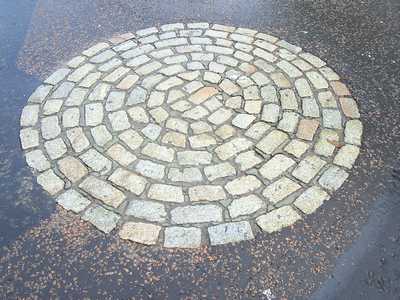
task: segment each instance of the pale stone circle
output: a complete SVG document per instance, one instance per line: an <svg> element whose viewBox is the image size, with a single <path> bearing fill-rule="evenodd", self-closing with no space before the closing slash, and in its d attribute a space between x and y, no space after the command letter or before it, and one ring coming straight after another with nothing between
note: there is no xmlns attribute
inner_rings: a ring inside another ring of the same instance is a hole
<svg viewBox="0 0 400 300"><path fill-rule="evenodd" d="M193 248L208 244L215 245L251 239L261 231L273 232L293 224L305 215L313 212L343 184L359 153L361 144L362 128L357 104L337 74L320 59L285 41L256 30L204 23L176 24L155 27L121 35L99 43L84 51L46 79L30 97L22 113L20 138L27 162L37 175L37 181L63 208L73 211L105 233L117 232L121 238L144 244L158 244L168 247Z"/></svg>

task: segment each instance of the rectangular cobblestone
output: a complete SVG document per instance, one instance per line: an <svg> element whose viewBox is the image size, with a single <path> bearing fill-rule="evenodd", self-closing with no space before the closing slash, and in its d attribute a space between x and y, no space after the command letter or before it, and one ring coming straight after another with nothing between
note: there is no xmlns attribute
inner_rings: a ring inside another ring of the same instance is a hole
<svg viewBox="0 0 400 300"><path fill-rule="evenodd" d="M236 199L233 200L228 207L229 213L232 219L242 216L250 215L260 210L265 208L266 206L265 202L257 196L255 195L248 195L250 196L246 196Z"/></svg>
<svg viewBox="0 0 400 300"><path fill-rule="evenodd" d="M125 194L120 191L105 181L104 181L92 176L88 176L79 186L79 187L92 196L97 199L101 200L105 204L117 208L125 199Z"/></svg>
<svg viewBox="0 0 400 300"><path fill-rule="evenodd" d="M85 197L79 193L75 190L71 189L69 189L56 198L56 202L66 210L70 210L76 213L78 213L84 210L91 202Z"/></svg>
<svg viewBox="0 0 400 300"><path fill-rule="evenodd" d="M171 219L172 223L177 224L185 224L202 223L219 222L223 222L222 210L219 206L210 204L205 205L193 205L174 208L171 212Z"/></svg>
<svg viewBox="0 0 400 300"><path fill-rule="evenodd" d="M281 131L277 130L273 130L266 136L257 143L256 146L259 150L266 154L271 154L280 146L286 141L289 139L289 136L285 133Z"/></svg>
<svg viewBox="0 0 400 300"><path fill-rule="evenodd" d="M49 193L49 194L54 195L63 190L65 185L64 181L60 178L51 170L48 170L44 172L37 176L37 182L43 189Z"/></svg>
<svg viewBox="0 0 400 300"><path fill-rule="evenodd" d="M178 248L196 248L200 247L201 243L201 229L193 227L167 227L165 230L164 247L171 248L175 247Z"/></svg>
<svg viewBox="0 0 400 300"><path fill-rule="evenodd" d="M213 155L206 151L180 151L182 152L177 152L177 157L179 164L186 165L197 165L210 164Z"/></svg>
<svg viewBox="0 0 400 300"><path fill-rule="evenodd" d="M317 186L313 186L309 188L304 192L295 200L294 205L298 208L304 213L306 214L310 214L314 212L317 208L321 206L323 202L329 199L329 195L323 190L319 187Z"/></svg>
<svg viewBox="0 0 400 300"><path fill-rule="evenodd" d="M91 207L83 214L82 219L87 221L94 225L97 228L102 231L106 233L110 233L117 225L118 222L120 218L117 214L106 209L100 206L96 205L97 206Z"/></svg>
<svg viewBox="0 0 400 300"><path fill-rule="evenodd" d="M169 202L184 202L184 197L182 189L182 187L178 186L163 184L152 184L148 192L148 197L155 200Z"/></svg>
<svg viewBox="0 0 400 300"><path fill-rule="evenodd" d="M116 185L125 189L131 192L136 195L141 195L144 190L147 184L147 180L144 178L132 172L125 170L121 168L118 168L112 173L108 179L108 180L112 182Z"/></svg>
<svg viewBox="0 0 400 300"><path fill-rule="evenodd" d="M144 176L155 179L161 179L164 177L165 171L165 166L148 160L139 160L136 165L135 167L135 171Z"/></svg>
<svg viewBox="0 0 400 300"><path fill-rule="evenodd" d="M135 200L130 200L128 206L126 210L126 215L131 216L149 221L160 222L165 222L167 218L167 213L164 205L160 203L143 200L139 200L133 199Z"/></svg>
<svg viewBox="0 0 400 300"><path fill-rule="evenodd" d="M215 185L196 185L198 186L190 187L188 191L190 201L194 202L199 201L214 201L226 199L226 195L222 187L218 185L214 186Z"/></svg>
<svg viewBox="0 0 400 300"><path fill-rule="evenodd" d="M236 242L253 239L254 237L250 224L246 220L241 222L235 222L222 224L214 226L208 228L209 235L211 244L213 245L217 245Z"/></svg>
<svg viewBox="0 0 400 300"><path fill-rule="evenodd" d="M314 178L326 163L325 161L314 155L310 155L303 159L294 170L292 173L292 175L303 182L308 183Z"/></svg>
<svg viewBox="0 0 400 300"><path fill-rule="evenodd" d="M284 206L257 218L257 223L261 228L264 231L271 233L293 224L297 221L301 219L301 217L294 209L289 206Z"/></svg>

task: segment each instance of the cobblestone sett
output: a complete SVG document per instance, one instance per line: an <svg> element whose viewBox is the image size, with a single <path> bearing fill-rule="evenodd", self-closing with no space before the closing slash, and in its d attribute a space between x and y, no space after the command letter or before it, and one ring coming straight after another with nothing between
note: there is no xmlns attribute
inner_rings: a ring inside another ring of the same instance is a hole
<svg viewBox="0 0 400 300"><path fill-rule="evenodd" d="M336 155L334 159L334 163L340 166L342 166L348 168L352 168L358 156L360 151L358 147L351 145L346 145L342 147L341 147Z"/></svg>
<svg viewBox="0 0 400 300"><path fill-rule="evenodd" d="M239 222L227 223L214 226L208 228L209 235L211 244L213 245L217 245L235 242L240 242L238 241L253 239L254 235L251 227L249 223L245 221Z"/></svg>
<svg viewBox="0 0 400 300"><path fill-rule="evenodd" d="M229 182L225 185L225 189L232 195L240 195L248 193L253 191L257 189L261 186L261 181L256 178L258 177L251 175L247 175L235 179Z"/></svg>
<svg viewBox="0 0 400 300"><path fill-rule="evenodd" d="M208 204L206 205L194 205L174 208L171 212L171 218L173 223L178 224L206 223L215 222L222 222L223 220L222 214L222 210L219 206L215 205Z"/></svg>
<svg viewBox="0 0 400 300"><path fill-rule="evenodd" d="M104 181L94 177L90 176L85 179L79 186L83 190L95 198L101 200L104 204L117 208L125 199L125 195L119 190L115 188L110 184Z"/></svg>
<svg viewBox="0 0 400 300"><path fill-rule="evenodd" d="M112 174L108 179L116 185L122 187L127 190L135 194L136 195L140 195L144 190L147 184L147 180L144 178L138 175L126 170L120 168L116 170L112 173Z"/></svg>
<svg viewBox="0 0 400 300"><path fill-rule="evenodd" d="M289 206L284 206L257 218L257 223L263 231L270 233L280 230L285 227L289 226L293 224L297 221L301 219L301 217L294 209Z"/></svg>
<svg viewBox="0 0 400 300"><path fill-rule="evenodd" d="M184 197L182 189L182 187L170 185L162 184L152 184L148 192L148 197L151 199L168 202L182 202L184 201Z"/></svg>
<svg viewBox="0 0 400 300"><path fill-rule="evenodd" d="M333 191L339 189L339 188L344 182L347 179L349 175L346 171L336 166L331 166L333 167L328 168L321 176L318 182L321 186L330 191Z"/></svg>
<svg viewBox="0 0 400 300"><path fill-rule="evenodd" d="M87 175L88 171L86 167L77 159L73 157L69 156L58 161L58 165L60 170L70 181L75 182L76 182Z"/></svg>
<svg viewBox="0 0 400 300"><path fill-rule="evenodd" d="M321 206L323 202L329 199L329 195L323 190L317 186L313 186L308 189L304 192L295 200L294 205L302 211L303 213L308 214L313 213L317 208Z"/></svg>
<svg viewBox="0 0 400 300"><path fill-rule="evenodd" d="M229 213L232 218L236 218L238 217L252 214L266 207L266 205L264 201L257 196L255 195L248 195L250 196L246 196L236 199L234 199L228 207Z"/></svg>
<svg viewBox="0 0 400 300"><path fill-rule="evenodd" d="M326 162L318 157L319 156L311 155L313 156L308 156L302 160L294 170L292 173L292 175L303 182L307 183L311 181L318 173L326 163Z"/></svg>
<svg viewBox="0 0 400 300"><path fill-rule="evenodd" d="M100 206L94 206L86 210L82 217L83 219L84 220L89 222L95 226L97 228L105 233L110 233L116 226L120 218L117 214L106 209Z"/></svg>
<svg viewBox="0 0 400 300"><path fill-rule="evenodd" d="M200 185L193 187L189 188L189 197L190 201L213 201L226 199L226 195L222 187L221 186L205 185Z"/></svg>
<svg viewBox="0 0 400 300"><path fill-rule="evenodd" d="M50 164L46 157L44 155L42 151L37 149L26 153L25 156L28 165L38 171L42 171L46 170L50 168Z"/></svg>
<svg viewBox="0 0 400 300"><path fill-rule="evenodd" d="M196 248L200 247L201 243L201 229L193 227L167 227L165 230L164 246L170 248Z"/></svg>
<svg viewBox="0 0 400 300"><path fill-rule="evenodd" d="M263 191L263 196L269 201L274 204L275 204L286 198L288 196L301 188L301 186L292 180L286 177L283 177L278 180L267 186Z"/></svg>
<svg viewBox="0 0 400 300"><path fill-rule="evenodd" d="M277 154L264 164L262 166L259 170L260 174L265 178L269 180L273 180L274 179L282 174L296 163L294 160L282 154Z"/></svg>
<svg viewBox="0 0 400 300"><path fill-rule="evenodd" d="M123 239L125 239L142 244L148 245L152 245L156 244L161 228L160 226L152 224L136 222L127 222L122 225L122 227L119 232L119 236Z"/></svg>
<svg viewBox="0 0 400 300"><path fill-rule="evenodd" d="M70 210L76 213L78 213L82 211L87 207L89 206L91 202L85 197L76 191L71 189L66 191L57 197L56 202L66 210Z"/></svg>
<svg viewBox="0 0 400 300"><path fill-rule="evenodd" d="M164 205L160 203L133 199L135 200L130 200L127 208L125 213L129 216L132 216L136 218L143 219L149 221L162 222L166 221L167 213Z"/></svg>
<svg viewBox="0 0 400 300"><path fill-rule="evenodd" d="M52 195L56 194L62 190L64 190L63 189L65 185L64 181L57 176L52 170L48 170L38 175L37 180L38 184L42 186L42 188Z"/></svg>

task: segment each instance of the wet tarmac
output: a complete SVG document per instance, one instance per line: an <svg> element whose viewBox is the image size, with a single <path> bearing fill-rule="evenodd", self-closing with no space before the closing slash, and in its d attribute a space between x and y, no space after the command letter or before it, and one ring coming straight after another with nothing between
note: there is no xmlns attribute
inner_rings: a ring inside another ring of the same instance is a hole
<svg viewBox="0 0 400 300"><path fill-rule="evenodd" d="M25 298L63 298L206 299L327 299L400 299L400 247L399 191L400 107L399 95L400 53L400 3L396 1L170 1L63 1L59 0L11 1L0 0L0 96L3 106L0 112L0 176L0 293L4 299ZM70 213L57 209L52 199L41 190L25 163L18 141L19 116L29 94L59 65L103 37L175 21L204 21L253 28L279 36L322 58L340 74L359 103L365 129L363 150L349 179L333 198L315 213L293 227L274 234L265 234L250 242L195 250L174 250L136 245L102 234Z"/></svg>

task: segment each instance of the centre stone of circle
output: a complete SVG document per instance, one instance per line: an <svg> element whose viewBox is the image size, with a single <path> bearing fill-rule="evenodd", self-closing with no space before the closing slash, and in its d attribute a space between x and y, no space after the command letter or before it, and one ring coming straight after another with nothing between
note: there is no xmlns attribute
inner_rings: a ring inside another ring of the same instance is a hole
<svg viewBox="0 0 400 300"><path fill-rule="evenodd" d="M285 41L255 30L205 23L177 24L155 27L121 35L99 43L84 51L46 79L30 97L22 112L20 138L28 165L34 169L38 182L63 208L73 211L105 233L117 232L121 238L144 244L158 244L168 247L194 248L208 244L215 245L251 239L260 231L274 232L294 223L305 215L313 212L343 184L358 155L361 144L362 128L357 104L337 74L320 59Z"/></svg>

